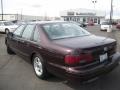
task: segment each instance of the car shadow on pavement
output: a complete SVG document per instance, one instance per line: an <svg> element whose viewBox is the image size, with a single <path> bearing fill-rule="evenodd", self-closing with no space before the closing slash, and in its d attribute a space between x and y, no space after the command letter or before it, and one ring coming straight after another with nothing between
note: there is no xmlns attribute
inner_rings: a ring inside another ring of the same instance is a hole
<svg viewBox="0 0 120 90"><path fill-rule="evenodd" d="M64 83L73 89L74 90L120 90L120 83L119 85L120 81L119 75L120 77L119 72L119 70L114 70L116 71L112 71L112 72L100 77L98 78L100 79L97 79L91 82L82 83L80 82L74 82L72 83L70 82Z"/></svg>
<svg viewBox="0 0 120 90"><path fill-rule="evenodd" d="M5 32L0 32L0 34L5 34Z"/></svg>
<svg viewBox="0 0 120 90"><path fill-rule="evenodd" d="M95 79L92 81L90 81L82 83L78 81L74 82L70 82L66 80L59 78L55 76L53 76L46 80L49 82L60 83L61 83L67 86L68 87L69 87L73 90L120 90L120 83L119 85L120 81L119 75L120 77L119 70L120 66L113 71L105 75L101 76L97 79Z"/></svg>
<svg viewBox="0 0 120 90"><path fill-rule="evenodd" d="M60 82L64 82L65 80L60 78L53 75L52 75L46 80L49 82L58 82L56 83Z"/></svg>

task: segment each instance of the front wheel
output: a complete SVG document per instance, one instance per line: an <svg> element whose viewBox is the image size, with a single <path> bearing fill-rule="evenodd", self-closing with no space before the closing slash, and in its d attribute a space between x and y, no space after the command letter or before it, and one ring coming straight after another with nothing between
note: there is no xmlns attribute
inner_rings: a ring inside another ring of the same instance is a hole
<svg viewBox="0 0 120 90"><path fill-rule="evenodd" d="M48 74L47 70L45 66L45 64L41 56L39 55L34 55L33 60L33 66L36 76L40 78L41 79L47 79L49 74Z"/></svg>

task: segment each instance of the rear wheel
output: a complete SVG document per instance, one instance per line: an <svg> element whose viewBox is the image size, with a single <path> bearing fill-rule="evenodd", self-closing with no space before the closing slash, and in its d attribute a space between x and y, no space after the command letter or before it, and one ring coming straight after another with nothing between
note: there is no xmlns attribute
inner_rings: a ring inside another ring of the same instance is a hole
<svg viewBox="0 0 120 90"><path fill-rule="evenodd" d="M39 55L34 55L33 58L32 62L33 60L33 66L36 76L40 78L41 79L47 79L49 75L49 73L48 73L46 68L45 65L45 64L41 56Z"/></svg>

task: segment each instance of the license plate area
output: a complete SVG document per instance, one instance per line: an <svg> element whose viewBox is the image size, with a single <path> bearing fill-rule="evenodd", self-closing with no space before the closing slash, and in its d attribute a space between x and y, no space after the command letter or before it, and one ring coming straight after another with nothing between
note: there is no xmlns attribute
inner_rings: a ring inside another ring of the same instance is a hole
<svg viewBox="0 0 120 90"><path fill-rule="evenodd" d="M100 62L103 62L108 59L108 54L106 53L104 54L103 54L99 56L100 58Z"/></svg>

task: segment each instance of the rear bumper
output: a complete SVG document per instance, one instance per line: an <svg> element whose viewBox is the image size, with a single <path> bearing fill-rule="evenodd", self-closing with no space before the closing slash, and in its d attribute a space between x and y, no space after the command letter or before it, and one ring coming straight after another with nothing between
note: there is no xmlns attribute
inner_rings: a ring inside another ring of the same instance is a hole
<svg viewBox="0 0 120 90"><path fill-rule="evenodd" d="M120 53L117 53L113 55L112 60L108 63L103 63L93 67L93 68L82 69L81 71L81 69L77 67L77 70L75 66L75 68L67 68L66 72L67 70L66 74L68 81L69 79L72 80L87 80L98 76L106 73L109 72L119 65L120 55Z"/></svg>
<svg viewBox="0 0 120 90"><path fill-rule="evenodd" d="M107 31L107 29L99 29L102 31Z"/></svg>
<svg viewBox="0 0 120 90"><path fill-rule="evenodd" d="M101 30L108 30L109 29L109 25L108 27L101 27Z"/></svg>
<svg viewBox="0 0 120 90"><path fill-rule="evenodd" d="M72 67L64 66L63 64L63 66L56 64L52 63L48 63L47 67L50 67L46 69L48 70L48 71L53 74L62 78L69 80L73 80L77 81L77 80L81 81L88 80L92 78L94 78L107 73L109 72L119 65L120 55L120 53L116 52L118 53L115 53L111 58L113 59L107 60L108 62L99 63L99 60L97 64L95 63L90 64L88 67L88 65L86 66L82 66Z"/></svg>
<svg viewBox="0 0 120 90"><path fill-rule="evenodd" d="M110 28L108 27L101 27L101 30L108 30Z"/></svg>

